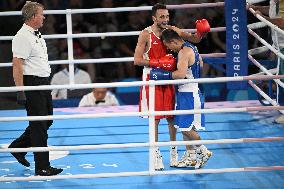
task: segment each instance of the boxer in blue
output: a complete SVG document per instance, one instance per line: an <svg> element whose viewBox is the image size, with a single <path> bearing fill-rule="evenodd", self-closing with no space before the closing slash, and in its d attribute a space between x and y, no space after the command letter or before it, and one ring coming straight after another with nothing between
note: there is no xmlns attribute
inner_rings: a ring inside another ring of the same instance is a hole
<svg viewBox="0 0 284 189"><path fill-rule="evenodd" d="M174 30L167 29L162 32L161 39L166 47L174 52L178 52L177 65L177 70L172 72L160 69L152 69L150 73L150 78L153 80L161 80L184 79L195 79L200 78L201 74L202 60L200 56L196 47L190 43L182 39ZM200 109L204 108L204 102L202 94L199 89L198 83L188 83L179 85L176 94L176 110L185 110ZM204 123L204 114L187 114L185 115L176 115L174 119L175 125L182 133L184 141L197 140L201 140L197 130L205 130ZM193 166L197 169L201 168L208 160L212 156L212 152L208 150L204 145L188 145L181 160L178 163L177 167L189 167Z"/></svg>

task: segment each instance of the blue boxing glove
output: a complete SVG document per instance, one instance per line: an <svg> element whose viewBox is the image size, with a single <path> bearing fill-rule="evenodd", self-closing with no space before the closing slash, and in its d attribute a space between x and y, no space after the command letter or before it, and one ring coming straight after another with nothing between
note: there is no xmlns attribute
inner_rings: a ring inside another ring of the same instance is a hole
<svg viewBox="0 0 284 189"><path fill-rule="evenodd" d="M150 72L150 79L153 80L170 80L174 79L172 77L172 72L168 71L158 68L152 68L152 70Z"/></svg>

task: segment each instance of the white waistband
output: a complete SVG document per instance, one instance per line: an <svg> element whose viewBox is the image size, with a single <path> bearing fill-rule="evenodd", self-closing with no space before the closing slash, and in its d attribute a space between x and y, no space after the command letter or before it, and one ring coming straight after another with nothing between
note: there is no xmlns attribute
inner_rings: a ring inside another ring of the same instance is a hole
<svg viewBox="0 0 284 189"><path fill-rule="evenodd" d="M143 81L146 81L147 76L149 75L152 68L145 66L144 65L143 74L143 79L142 77Z"/></svg>
<svg viewBox="0 0 284 189"><path fill-rule="evenodd" d="M198 83L186 83L188 84L183 84L178 86L178 91L181 92L198 92L199 88L198 87Z"/></svg>

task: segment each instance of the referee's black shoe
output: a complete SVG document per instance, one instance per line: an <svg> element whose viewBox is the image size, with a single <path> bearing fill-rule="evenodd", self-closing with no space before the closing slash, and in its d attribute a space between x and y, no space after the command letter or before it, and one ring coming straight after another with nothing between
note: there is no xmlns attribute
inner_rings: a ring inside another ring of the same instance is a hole
<svg viewBox="0 0 284 189"><path fill-rule="evenodd" d="M24 156L21 152L17 153L14 152L14 153L11 152L12 155L16 158L18 162L24 166L29 167L30 165L30 164L25 158L25 154ZM13 147L11 143L10 146L7 148L15 148L14 145Z"/></svg>
<svg viewBox="0 0 284 189"><path fill-rule="evenodd" d="M41 169L35 170L35 175L44 176L51 176L60 174L63 170L64 169L59 168L55 168L50 166L45 169Z"/></svg>
<svg viewBox="0 0 284 189"><path fill-rule="evenodd" d="M11 153L17 160L18 162L24 166L29 167L30 165L30 163L26 160L24 156L23 156L19 153Z"/></svg>

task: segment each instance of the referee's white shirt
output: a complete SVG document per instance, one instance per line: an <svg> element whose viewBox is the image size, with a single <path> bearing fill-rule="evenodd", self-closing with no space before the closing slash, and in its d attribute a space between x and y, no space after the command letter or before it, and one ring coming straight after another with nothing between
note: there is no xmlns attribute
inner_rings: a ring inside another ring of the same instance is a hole
<svg viewBox="0 0 284 189"><path fill-rule="evenodd" d="M24 23L21 29L20 29L14 37L12 41L12 47L13 57L24 59L23 70L23 75L31 75L41 77L49 77L51 72L51 69L49 64L48 63L48 58L47 49L45 41L42 37L40 38L34 34L35 30L31 27L25 24Z"/></svg>

